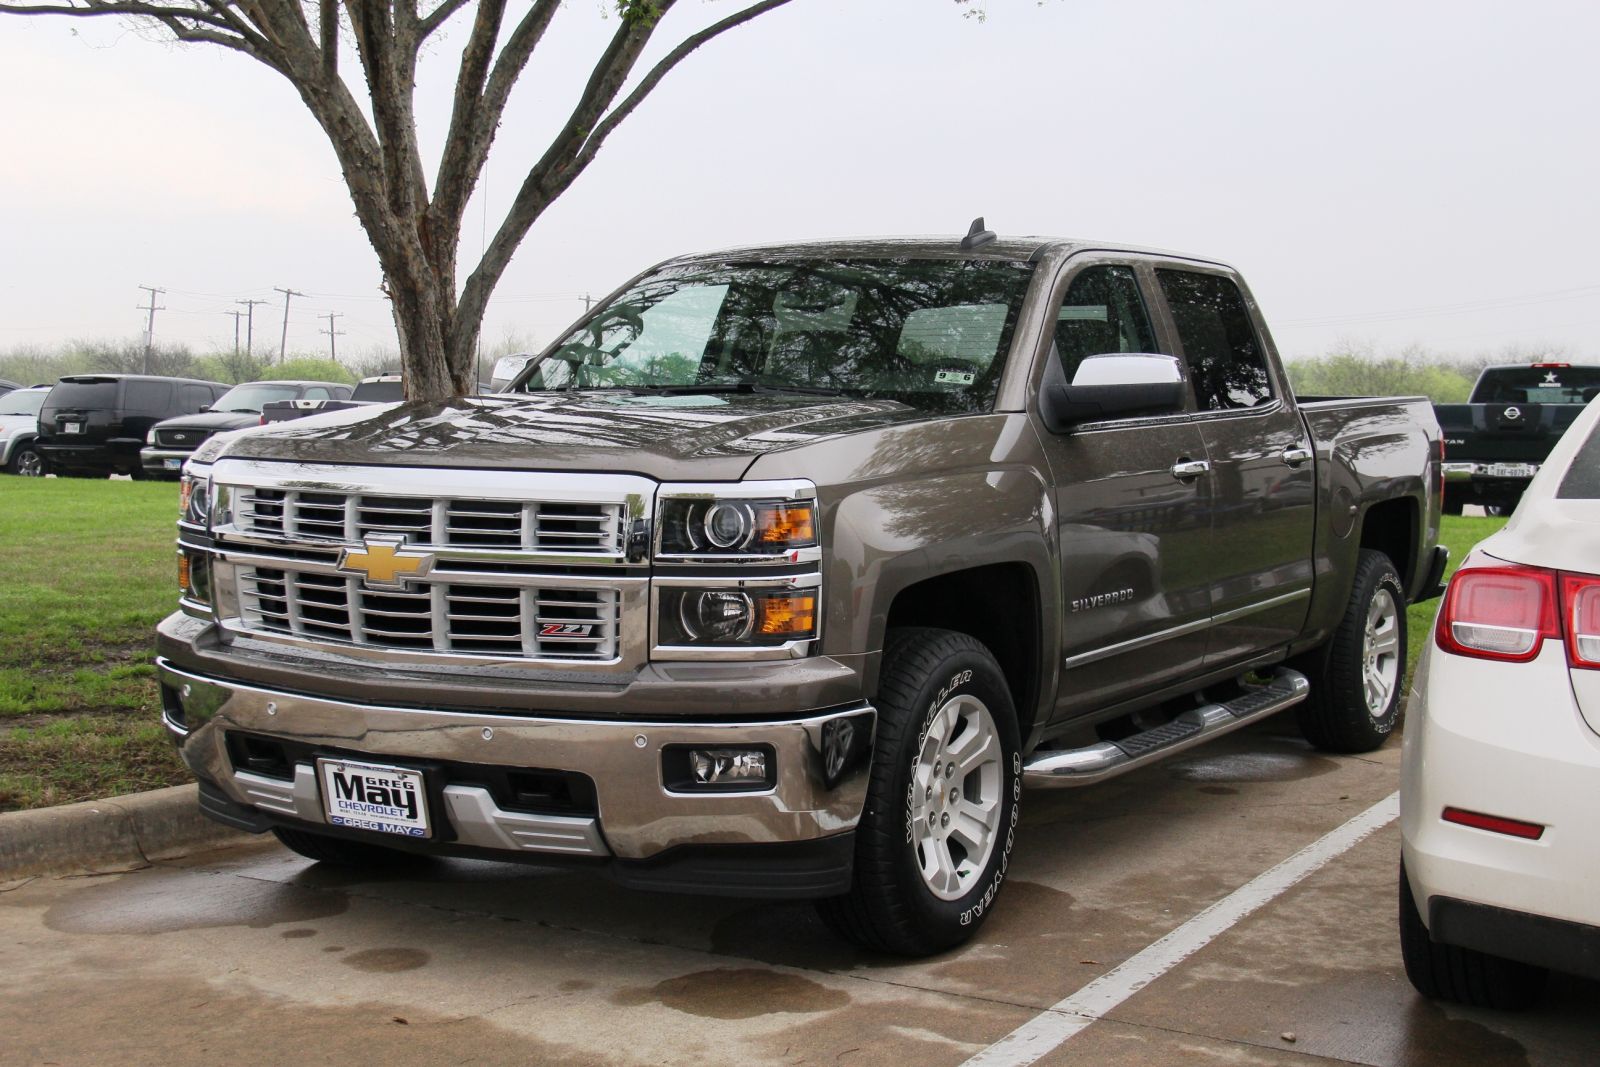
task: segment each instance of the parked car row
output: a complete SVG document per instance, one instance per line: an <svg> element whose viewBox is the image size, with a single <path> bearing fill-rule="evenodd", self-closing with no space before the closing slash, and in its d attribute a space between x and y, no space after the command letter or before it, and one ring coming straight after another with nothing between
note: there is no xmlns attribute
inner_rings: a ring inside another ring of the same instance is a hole
<svg viewBox="0 0 1600 1067"><path fill-rule="evenodd" d="M215 433L261 423L263 407L276 402L316 405L348 401L355 390L349 384L318 381L257 381L233 386L204 380L128 374L86 374L61 377L56 383L26 387L0 379L0 470L19 476L40 476L53 472L62 476L102 478L119 473L136 478L178 478L181 467L192 451Z"/></svg>

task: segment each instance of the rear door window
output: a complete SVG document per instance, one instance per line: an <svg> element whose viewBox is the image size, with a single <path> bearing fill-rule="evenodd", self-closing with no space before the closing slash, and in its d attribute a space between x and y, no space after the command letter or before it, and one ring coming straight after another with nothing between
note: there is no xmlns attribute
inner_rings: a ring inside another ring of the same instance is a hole
<svg viewBox="0 0 1600 1067"><path fill-rule="evenodd" d="M129 411L141 413L157 413L169 411L173 402L173 386L170 382L133 380L127 383L124 401L126 407Z"/></svg>
<svg viewBox="0 0 1600 1067"><path fill-rule="evenodd" d="M1256 333L1242 295L1232 281L1222 276L1175 270L1157 270L1193 380L1198 408L1202 411L1248 408L1267 402L1273 395L1263 347Z"/></svg>

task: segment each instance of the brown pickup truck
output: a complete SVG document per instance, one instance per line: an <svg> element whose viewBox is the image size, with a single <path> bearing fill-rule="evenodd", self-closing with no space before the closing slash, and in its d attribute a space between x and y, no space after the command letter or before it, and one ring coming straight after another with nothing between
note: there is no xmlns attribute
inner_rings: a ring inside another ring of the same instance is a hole
<svg viewBox="0 0 1600 1067"><path fill-rule="evenodd" d="M1441 573L1439 432L1426 399L1295 399L1250 294L1234 270L1208 259L1060 240L998 239L978 226L965 239L849 242L747 249L672 260L625 284L497 395L335 412L210 441L187 466L179 531L182 608L159 627L163 720L197 777L206 814L327 862L377 865L424 854L589 864L634 887L814 900L833 929L868 946L908 954L936 953L968 938L994 905L1014 847L1022 785L1076 786L1121 774L1293 705L1310 740L1341 753L1376 748L1395 725L1406 651L1406 603L1435 593Z"/></svg>

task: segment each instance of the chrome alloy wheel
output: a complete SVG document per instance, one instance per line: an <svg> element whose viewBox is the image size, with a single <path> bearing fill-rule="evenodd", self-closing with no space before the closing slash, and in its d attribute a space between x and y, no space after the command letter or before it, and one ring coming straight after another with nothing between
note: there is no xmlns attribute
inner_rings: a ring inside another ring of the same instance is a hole
<svg viewBox="0 0 1600 1067"><path fill-rule="evenodd" d="M1394 595L1386 585L1379 585L1368 607L1363 645L1363 682L1367 712L1375 719L1381 719L1387 714L1394 691L1399 682L1401 663L1398 621L1399 609Z"/></svg>
<svg viewBox="0 0 1600 1067"><path fill-rule="evenodd" d="M1003 749L989 708L979 698L965 694L952 697L933 715L912 774L910 807L915 858L926 886L941 900L957 900L970 890L986 866L1001 833Z"/></svg>
<svg viewBox="0 0 1600 1067"><path fill-rule="evenodd" d="M40 454L31 448L24 446L24 450L16 457L16 472L19 476L32 477L42 477L44 473L43 460Z"/></svg>

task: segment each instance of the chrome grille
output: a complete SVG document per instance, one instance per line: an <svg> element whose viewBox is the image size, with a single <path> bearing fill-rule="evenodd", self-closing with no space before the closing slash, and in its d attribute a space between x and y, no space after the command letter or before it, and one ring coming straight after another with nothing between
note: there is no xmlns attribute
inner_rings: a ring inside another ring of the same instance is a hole
<svg viewBox="0 0 1600 1067"><path fill-rule="evenodd" d="M238 584L242 621L246 629L336 643L400 650L555 659L607 660L617 656L618 595L615 589L539 588L519 585L425 584L404 592L370 591L357 579L329 574L274 568L241 568Z"/></svg>
<svg viewBox="0 0 1600 1067"><path fill-rule="evenodd" d="M621 505L609 503L530 502L508 500L442 499L263 488L238 489L233 521L242 533L307 541L357 541L373 534L404 534L410 545L437 548L497 549L616 557L622 555L624 536Z"/></svg>

